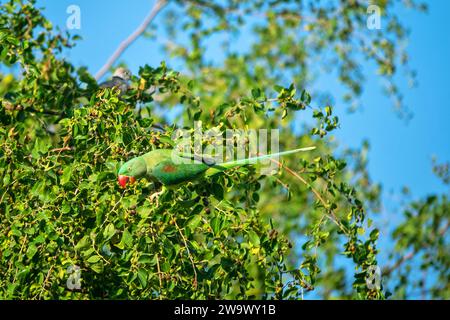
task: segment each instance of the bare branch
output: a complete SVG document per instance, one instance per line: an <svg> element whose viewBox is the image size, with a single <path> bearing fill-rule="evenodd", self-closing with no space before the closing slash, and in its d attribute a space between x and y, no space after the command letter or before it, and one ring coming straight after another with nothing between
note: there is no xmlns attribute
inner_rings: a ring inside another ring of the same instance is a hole
<svg viewBox="0 0 450 320"><path fill-rule="evenodd" d="M301 181L304 184L308 187L309 187L316 197L322 204L326 211L327 211L331 214L330 215L326 213L326 216L339 227L344 234L348 235L348 232L345 227L341 224L339 220L332 210L328 209L328 206L326 202L317 190L303 178L301 176L291 169L284 164L274 159L268 159L272 162L276 164L281 168L283 168L290 174ZM258 155L263 155L260 153L258 153ZM301 172L299 173L303 173L305 172Z"/></svg>
<svg viewBox="0 0 450 320"><path fill-rule="evenodd" d="M193 268L194 276L194 280L193 285L194 289L197 289L198 282L197 278L197 274L195 264L192 256L189 249L186 239L183 234L177 223L175 219L174 218L174 223L183 241L189 258Z"/></svg>
<svg viewBox="0 0 450 320"><path fill-rule="evenodd" d="M66 146L61 148L56 148L49 151L50 152L57 152L68 151L72 150L71 147Z"/></svg>
<svg viewBox="0 0 450 320"><path fill-rule="evenodd" d="M402 264L411 259L414 258L415 253L414 251L405 255L391 266L388 266L382 269L382 275L388 275L390 274L401 266Z"/></svg>
<svg viewBox="0 0 450 320"><path fill-rule="evenodd" d="M390 266L386 266L382 271L382 275L388 275L395 271L397 269L404 263L409 260L413 259L417 253L418 253L419 249L416 249L411 252L405 255L398 260L392 265ZM446 224L442 229L438 230L437 235L441 237L444 236L450 226L450 222L448 220ZM423 248L427 248L431 246L430 244L423 244Z"/></svg>
<svg viewBox="0 0 450 320"><path fill-rule="evenodd" d="M25 108L20 105L15 105L12 103L8 101L3 101L5 110L12 111L26 111L34 113L39 113L47 115L57 115L61 116L63 114L62 113L58 111L48 110L38 110L32 107Z"/></svg>
<svg viewBox="0 0 450 320"><path fill-rule="evenodd" d="M95 78L98 82L114 63L133 42L142 34L160 11L167 3L167 0L158 0L153 7L150 12L138 28L127 38L122 42L116 50L107 61L103 67L99 70L95 76Z"/></svg>

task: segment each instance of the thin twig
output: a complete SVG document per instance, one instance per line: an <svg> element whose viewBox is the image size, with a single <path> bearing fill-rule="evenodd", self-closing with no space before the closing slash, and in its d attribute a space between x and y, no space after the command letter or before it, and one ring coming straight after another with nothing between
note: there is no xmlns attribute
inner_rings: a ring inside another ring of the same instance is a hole
<svg viewBox="0 0 450 320"><path fill-rule="evenodd" d="M25 235L25 236L22 243L18 256L21 256L23 250L25 245L26 240L27 242L28 235ZM16 271L13 278L12 284L14 284L16 280L17 272L18 274L17 269ZM9 264L8 269L11 267L13 260L11 259Z"/></svg>
<svg viewBox="0 0 450 320"><path fill-rule="evenodd" d="M187 242L177 223L174 218L174 223L179 233L182 238L190 260L193 268L194 274L194 283L193 283L195 290L197 287L197 274L194 261L193 260L192 256L188 247Z"/></svg>
<svg viewBox="0 0 450 320"><path fill-rule="evenodd" d="M160 267L159 256L158 252L157 254L156 252L156 260L158 275L159 279L160 291L159 297L161 300L162 286L162 275ZM152 238L154 244L155 242L154 233L152 231Z"/></svg>
<svg viewBox="0 0 450 320"><path fill-rule="evenodd" d="M411 252L406 255L405 255L394 264L391 266L385 267L382 272L382 275L388 275L398 268L399 267L405 262L413 258L415 253L414 251L412 252Z"/></svg>
<svg viewBox="0 0 450 320"><path fill-rule="evenodd" d="M289 173L298 179L307 186L311 188L311 190L324 207L325 207L326 210L328 206L327 204L318 191L313 187L304 179L298 174L294 171L285 165L284 165L280 162L274 159L268 159L278 165L281 168L283 168ZM339 219L336 216L332 210L327 210L329 211L331 215L330 220L334 222L345 234L348 234L347 230L339 223Z"/></svg>
<svg viewBox="0 0 450 320"><path fill-rule="evenodd" d="M54 266L52 265L49 269L45 279L42 286L41 290L39 294L38 299L41 299L41 297L45 289L46 284L49 278Z"/></svg>
<svg viewBox="0 0 450 320"><path fill-rule="evenodd" d="M388 275L390 274L401 266L405 262L414 258L418 251L419 250L413 250L413 251L405 255L398 260L392 265L390 266L386 266L382 271L382 275ZM447 222L445 226L440 230L439 229L438 234L439 236L443 236L446 232L450 226L450 222ZM423 246L426 248L430 246L431 245L427 244Z"/></svg>
<svg viewBox="0 0 450 320"><path fill-rule="evenodd" d="M39 113L47 115L60 116L64 113L61 112L52 110L38 110L32 107L25 108L25 109L19 106L18 106L13 110L17 110L19 111L21 110L30 112L35 113Z"/></svg>
<svg viewBox="0 0 450 320"><path fill-rule="evenodd" d="M65 146L67 147L57 148L53 149L48 152L55 152L70 151L71 149L71 147Z"/></svg>
<svg viewBox="0 0 450 320"><path fill-rule="evenodd" d="M7 192L8 192L9 186L8 186L4 192L1 198L0 199L0 204L2 204L4 198Z"/></svg>
<svg viewBox="0 0 450 320"><path fill-rule="evenodd" d="M318 191L313 187L304 179L298 174L294 171L293 170L277 161L278 160L270 159L274 162L277 163L281 166L279 167L284 167L286 171L290 173L292 175L297 178L303 183L311 188L311 190L317 198L322 204L325 207L326 211L328 206L327 204ZM332 218L330 219L346 234L348 233L343 226L339 223L339 219L336 216L332 210L328 210Z"/></svg>
<svg viewBox="0 0 450 320"><path fill-rule="evenodd" d="M95 76L95 78L98 82L114 63L131 44L143 33L159 12L168 2L165 0L158 0L153 7L150 12L138 28L127 38L122 42L116 50L107 61L103 67L99 70Z"/></svg>
<svg viewBox="0 0 450 320"><path fill-rule="evenodd" d="M158 274L159 279L160 291L160 296L161 298L162 286L162 275L160 267L159 256L157 253L156 257L156 261Z"/></svg>

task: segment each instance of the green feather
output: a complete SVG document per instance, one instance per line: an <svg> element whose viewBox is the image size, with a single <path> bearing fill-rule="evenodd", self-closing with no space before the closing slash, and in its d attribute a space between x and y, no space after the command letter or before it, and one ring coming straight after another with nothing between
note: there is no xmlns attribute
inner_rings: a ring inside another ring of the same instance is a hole
<svg viewBox="0 0 450 320"><path fill-rule="evenodd" d="M179 164L175 164L170 160L165 161L156 166L153 171L153 175L157 180L166 185L175 185L184 182L193 180L197 178L203 174L209 167L209 166L203 163L185 164L183 163Z"/></svg>
<svg viewBox="0 0 450 320"><path fill-rule="evenodd" d="M146 176L149 180L158 181L164 185L174 185L194 180L204 175L211 176L224 171L228 169L244 165L253 164L261 160L273 158L303 151L309 151L315 149L315 147L307 147L298 149L260 156L218 164L214 164L210 165L197 160L192 160L186 163L186 157L173 154L173 149L160 149L149 152L141 156L130 160L123 165L119 171L119 175L133 177L137 179Z"/></svg>
<svg viewBox="0 0 450 320"><path fill-rule="evenodd" d="M299 152L308 151L314 150L317 147L308 147L302 148L271 154L264 155L243 159L233 161L215 165L208 169L205 175L207 176L211 176L229 169L240 166L249 164L253 164L261 160L274 158L282 156Z"/></svg>

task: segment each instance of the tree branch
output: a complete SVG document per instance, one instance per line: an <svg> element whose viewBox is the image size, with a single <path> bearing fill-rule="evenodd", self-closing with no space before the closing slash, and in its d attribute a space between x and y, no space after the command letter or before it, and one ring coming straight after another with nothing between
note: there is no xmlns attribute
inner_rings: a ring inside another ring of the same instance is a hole
<svg viewBox="0 0 450 320"><path fill-rule="evenodd" d="M328 213L329 211L329 216L326 212L326 216L333 222L337 225L344 234L348 235L348 232L345 227L341 224L339 220L332 210L328 209L328 206L326 202L317 190L297 173L285 165L278 161L274 159L268 159L272 162L276 164L281 168L283 168L290 174L298 179L304 184L308 187L309 187L316 197L322 204L324 208ZM260 153L258 153L258 155L263 155Z"/></svg>
<svg viewBox="0 0 450 320"><path fill-rule="evenodd" d="M39 113L47 115L57 115L61 116L62 114L62 112L51 110L38 110L32 107L25 108L20 105L15 105L8 101L6 101L5 100L4 105L5 110L12 111L26 111L34 113Z"/></svg>
<svg viewBox="0 0 450 320"><path fill-rule="evenodd" d="M105 64L97 73L94 78L98 81L109 69L114 63L133 42L142 34L160 11L167 3L167 0L158 0L153 7L150 12L138 28L127 38L122 42L116 50L110 57Z"/></svg>
<svg viewBox="0 0 450 320"><path fill-rule="evenodd" d="M195 264L192 256L189 249L186 239L183 234L177 223L175 219L174 218L174 223L184 243L190 262L191 262L194 274L194 280L193 285L194 289L197 289L198 282L197 278L197 274Z"/></svg>
<svg viewBox="0 0 450 320"><path fill-rule="evenodd" d="M382 271L382 275L389 275L394 271L400 267L405 262L414 258L415 254L420 250L416 249L411 252L405 255L394 263L394 264L390 266L386 266ZM450 222L448 221L444 227L437 232L438 236L442 237L447 231L450 226ZM426 244L422 247L425 248L430 247L430 244Z"/></svg>
<svg viewBox="0 0 450 320"><path fill-rule="evenodd" d="M400 259L396 261L393 265L385 267L382 271L382 275L385 276L390 274L395 270L398 268L405 262L412 259L414 256L415 252L414 251L405 255Z"/></svg>
<svg viewBox="0 0 450 320"><path fill-rule="evenodd" d="M56 148L49 151L50 152L57 152L68 151L72 150L71 147L65 146L66 147Z"/></svg>

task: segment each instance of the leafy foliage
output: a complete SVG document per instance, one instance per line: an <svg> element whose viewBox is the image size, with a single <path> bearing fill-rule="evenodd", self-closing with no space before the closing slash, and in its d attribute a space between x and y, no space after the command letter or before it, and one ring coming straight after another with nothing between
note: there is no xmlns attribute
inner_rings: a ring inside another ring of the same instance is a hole
<svg viewBox="0 0 450 320"><path fill-rule="evenodd" d="M308 62L311 56L333 43L342 63L339 67L341 80L349 86L354 98L361 92L357 64L349 52L353 44L347 42L364 6L352 1L341 3L346 16L343 26L337 17L327 20L337 8L322 10L318 6L308 5L315 18L307 24L316 44L311 52L306 50L309 37L292 38L292 31L299 27L297 19L289 18L296 8L289 8L288 1L275 1L270 9L261 1L229 2L224 8L201 1L173 2L173 6L187 12L184 30L191 33L191 49L176 45L167 49L185 64L188 70L181 75L161 63L159 67L143 66L132 80L130 90L123 96L113 89L101 89L85 68L76 68L60 55L76 38L56 33L32 3L11 0L0 8L0 63L11 72L0 76L0 298L64 299L227 298L298 299L311 290L324 297L375 299L384 298L384 288L369 286L366 280L370 269L377 266L377 240L380 233L366 216L378 210L380 187L372 183L366 168L367 145L360 150L349 150L340 157L336 156L331 132L340 126L328 100L321 109L305 88L309 80ZM191 183L163 193L156 204L149 197L156 191L153 183L143 180L125 190L119 189L116 180L117 170L124 161L154 149L173 147L172 134L176 128L164 115L172 107L181 110L177 119L188 130L194 131L193 121L201 121L202 129L280 128L280 150L314 144L319 148L313 153L285 159L276 175L263 176L253 167L241 168L210 179L201 184ZM223 67L206 63L201 40L218 31L231 32L242 25L240 10L251 13L255 8L264 11L268 24L254 28L258 39L251 53L243 55L228 52ZM386 57L378 61L388 79L395 71L396 47L393 40L380 44ZM81 268L81 289L70 289L67 284L73 265ZM402 27L392 17L392 32L402 39ZM343 255L354 272L335 266ZM204 14L219 24L211 29L201 22ZM165 123L164 131L153 128L155 122ZM167 20L176 16L176 10L168 14ZM395 236L404 241L400 228ZM436 296L441 295L446 288L436 290ZM436 247L444 248L437 238Z"/></svg>
<svg viewBox="0 0 450 320"><path fill-rule="evenodd" d="M49 23L29 4L23 5L12 1L2 9L2 62L7 65L19 63L23 71L20 77L8 77L8 87L2 86L0 152L1 198L1 297L8 298L151 298L271 297L282 298L299 297L303 288L312 290L318 270L315 256L305 256L304 262L292 271L288 270L285 261L291 245L286 238L278 233L270 221L261 218L257 206L261 185L266 182L250 168L214 178L205 185L188 185L164 194L157 205L148 200L152 184L144 180L128 190L121 191L115 181L118 165L127 158L157 148L170 146L170 128L164 133L152 131L152 113L135 112L134 105L151 103L153 96L146 91L152 87L183 104L188 115L200 109L201 103L179 79L179 75L167 69L163 63L159 68L143 67L123 101L116 92L106 89L99 90L84 69L77 70L67 62L57 58L57 51L70 45L64 37L51 35ZM354 207L345 221L336 215L333 201L317 203L314 209L322 218L312 231L312 247L317 247L328 238L329 232L324 231L328 218L336 224L347 239L346 251L363 273L368 266L376 263L374 239L362 242L356 231L364 220L364 214L351 189L343 184L337 185L332 178L344 165L329 157L303 162L303 167L312 171L304 182L309 186L318 177L327 177L329 193L341 192ZM250 97L221 105L211 122L231 126L227 119L234 116L245 123L245 114L267 113L267 99L255 88ZM303 110L310 104L311 97L305 92L297 99L294 86L287 88L277 87L278 96L269 102L282 110ZM319 120L319 127L311 132L322 136L337 126L337 119L330 120L332 109L328 106L324 112L316 111L313 116ZM67 290L67 268L71 266L81 266L82 284L80 291ZM380 297L381 291L368 291L364 283L355 283L360 297ZM48 26L37 37L33 35L39 26ZM80 82L88 84L83 90Z"/></svg>
<svg viewBox="0 0 450 320"><path fill-rule="evenodd" d="M449 218L450 202L447 194L441 195L431 195L406 205L403 212L403 221L393 230L392 235L395 242L395 247L391 255L392 264L385 267L382 273L395 289L395 297L404 299L417 296L422 298L443 299L448 299L450 291L448 280L450 275L449 270L450 263L448 231L450 224ZM444 183L448 185L448 164L434 165L433 170Z"/></svg>

